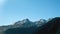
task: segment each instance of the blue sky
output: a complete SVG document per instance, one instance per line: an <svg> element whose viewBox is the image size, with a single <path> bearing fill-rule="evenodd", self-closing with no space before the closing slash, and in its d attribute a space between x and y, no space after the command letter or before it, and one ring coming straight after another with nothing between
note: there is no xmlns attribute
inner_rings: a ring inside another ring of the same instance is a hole
<svg viewBox="0 0 60 34"><path fill-rule="evenodd" d="M31 20L31 21L35 21L41 19L41 18L46 19L54 17L60 17L60 0L6 0L8 1L4 0L4 2L0 0L2 2L0 5L1 6L1 4L3 4L2 7L2 8L0 6L1 9L0 10L0 25L5 25L12 24L17 21L22 20L27 18Z"/></svg>

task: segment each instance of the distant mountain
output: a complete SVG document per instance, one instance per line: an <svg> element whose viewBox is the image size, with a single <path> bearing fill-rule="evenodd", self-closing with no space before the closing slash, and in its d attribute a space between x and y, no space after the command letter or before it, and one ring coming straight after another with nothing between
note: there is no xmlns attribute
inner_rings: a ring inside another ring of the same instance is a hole
<svg viewBox="0 0 60 34"><path fill-rule="evenodd" d="M33 22L28 19L24 19L24 20L16 22L17 23L13 24L13 26L20 27L27 27L36 26L40 25L40 26L45 23L47 23L47 20L43 19L41 19L38 21Z"/></svg>
<svg viewBox="0 0 60 34"><path fill-rule="evenodd" d="M33 21L32 23L29 19L24 19L24 20L16 22L17 23L13 24L21 27L28 27L33 25Z"/></svg>
<svg viewBox="0 0 60 34"><path fill-rule="evenodd" d="M23 19L25 20L15 22L13 25L5 26L1 26L1 34L60 34L60 17L57 17L49 20L41 19L38 21L32 22L28 19Z"/></svg>
<svg viewBox="0 0 60 34"><path fill-rule="evenodd" d="M23 19L25 20L15 22L13 25L1 26L0 27L0 32L1 34L8 29L15 28L27 28L32 27L36 28L41 26L47 23L48 20L42 19L41 19L38 21L33 22L28 19Z"/></svg>
<svg viewBox="0 0 60 34"><path fill-rule="evenodd" d="M47 20L43 19L41 19L38 21L33 22L35 23L37 27L41 26L46 23L47 23Z"/></svg>

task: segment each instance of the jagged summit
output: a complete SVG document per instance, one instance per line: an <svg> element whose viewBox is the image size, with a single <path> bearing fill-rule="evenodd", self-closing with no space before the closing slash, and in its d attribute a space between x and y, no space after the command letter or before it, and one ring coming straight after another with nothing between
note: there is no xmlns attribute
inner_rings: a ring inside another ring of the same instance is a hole
<svg viewBox="0 0 60 34"><path fill-rule="evenodd" d="M23 19L23 20L15 22L14 25L16 27L29 27L34 24L33 23L33 22L28 19Z"/></svg>
<svg viewBox="0 0 60 34"><path fill-rule="evenodd" d="M47 23L47 20L43 19L38 20L40 21L35 21L35 23L37 27L41 26L46 23Z"/></svg>
<svg viewBox="0 0 60 34"><path fill-rule="evenodd" d="M32 22L27 18L21 21L25 23L28 22Z"/></svg>
<svg viewBox="0 0 60 34"><path fill-rule="evenodd" d="M29 19L27 18L23 20L21 21L29 21Z"/></svg>
<svg viewBox="0 0 60 34"><path fill-rule="evenodd" d="M32 22L28 19L23 19L23 20L15 22L15 24L23 24L28 22Z"/></svg>

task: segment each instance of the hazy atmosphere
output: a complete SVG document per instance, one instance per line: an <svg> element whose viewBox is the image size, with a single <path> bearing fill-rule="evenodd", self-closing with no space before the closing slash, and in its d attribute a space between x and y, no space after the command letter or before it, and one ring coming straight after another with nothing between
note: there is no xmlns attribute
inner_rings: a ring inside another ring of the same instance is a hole
<svg viewBox="0 0 60 34"><path fill-rule="evenodd" d="M60 0L0 0L0 26L3 25L13 24L14 22L28 18L29 19L32 21L35 21L41 19L41 18L46 19L54 17L60 17Z"/></svg>

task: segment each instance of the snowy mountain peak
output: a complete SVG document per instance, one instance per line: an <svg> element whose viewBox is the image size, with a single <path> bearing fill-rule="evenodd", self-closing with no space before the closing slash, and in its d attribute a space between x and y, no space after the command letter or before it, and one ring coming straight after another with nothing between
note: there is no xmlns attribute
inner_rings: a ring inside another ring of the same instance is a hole
<svg viewBox="0 0 60 34"><path fill-rule="evenodd" d="M29 19L25 19L21 21L25 23L27 22L31 22L30 21Z"/></svg>

